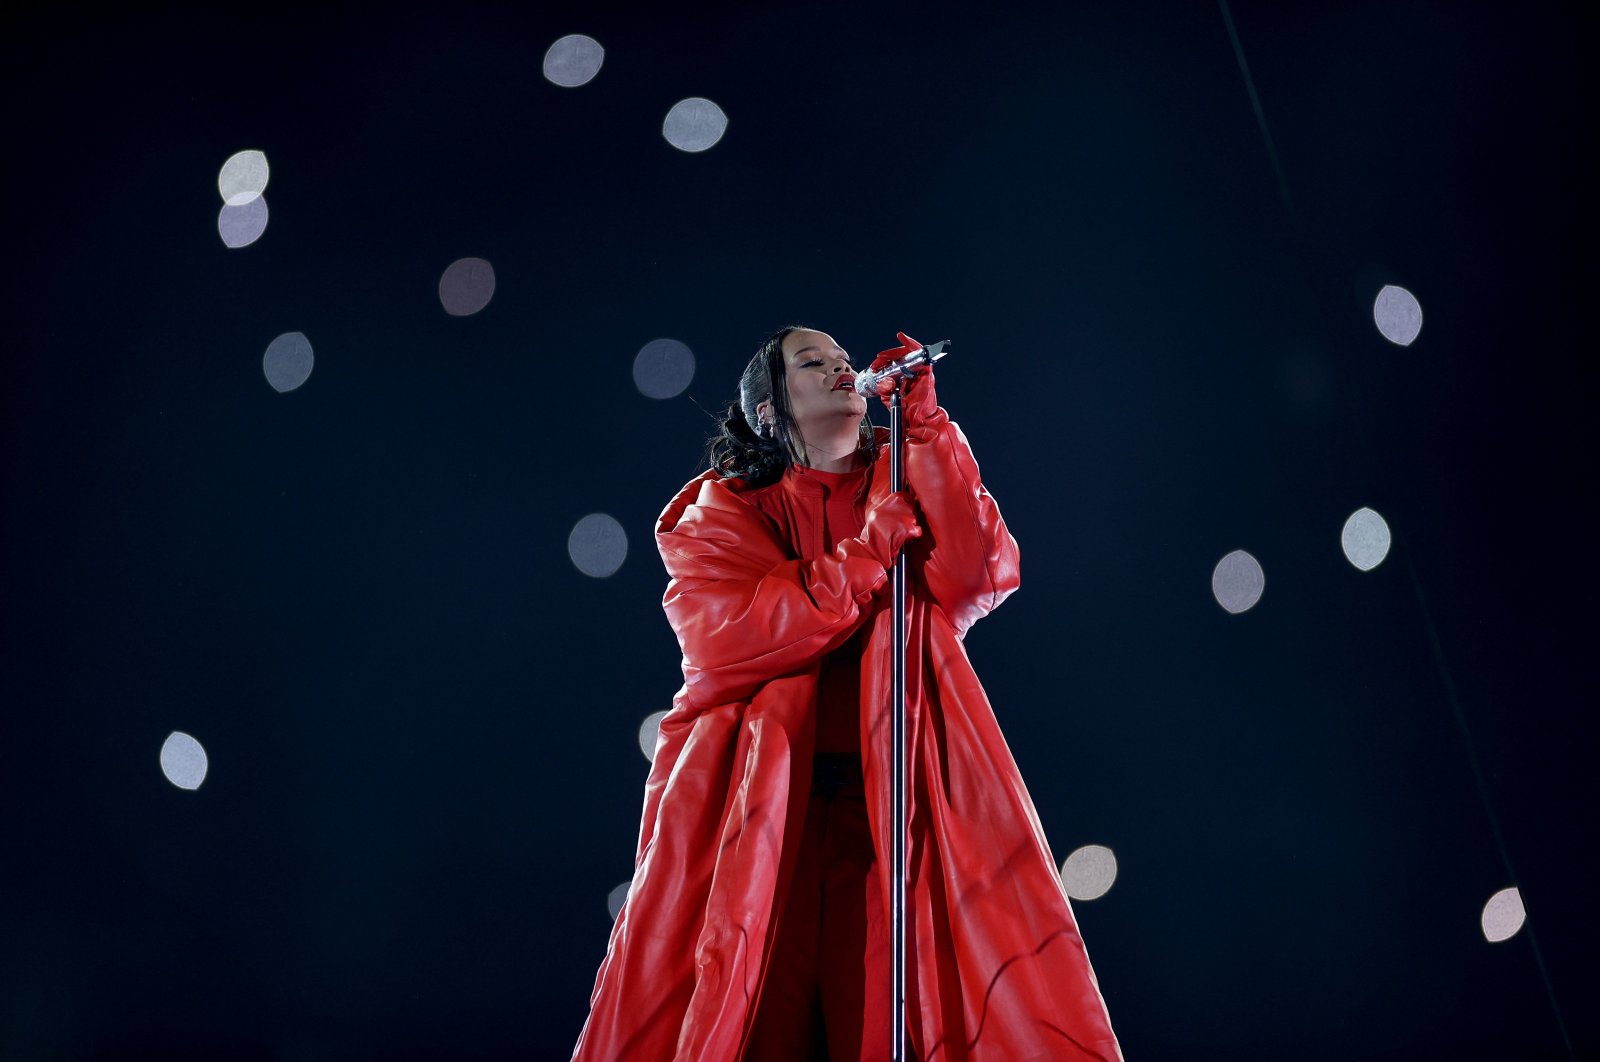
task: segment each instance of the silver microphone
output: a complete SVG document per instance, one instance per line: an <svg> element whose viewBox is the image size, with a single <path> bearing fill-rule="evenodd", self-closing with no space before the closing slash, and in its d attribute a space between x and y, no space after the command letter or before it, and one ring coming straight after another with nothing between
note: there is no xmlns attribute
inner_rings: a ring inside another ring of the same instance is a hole
<svg viewBox="0 0 1600 1062"><path fill-rule="evenodd" d="M948 340L943 340L915 350L880 370L863 372L855 378L854 389L862 395L876 394L880 383L885 380L899 377L943 358L947 353Z"/></svg>

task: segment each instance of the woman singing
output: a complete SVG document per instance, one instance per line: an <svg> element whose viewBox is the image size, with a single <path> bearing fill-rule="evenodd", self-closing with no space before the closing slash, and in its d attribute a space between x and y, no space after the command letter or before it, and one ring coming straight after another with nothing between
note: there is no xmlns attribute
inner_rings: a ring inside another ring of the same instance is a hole
<svg viewBox="0 0 1600 1062"><path fill-rule="evenodd" d="M890 570L904 545L910 570L907 661L908 769L907 1030L913 1056L925 1060L1121 1059L1120 1051L1038 818L961 642L967 630L1019 585L1018 553L961 432L937 404L931 368L923 368L903 394L905 493L889 491L887 430L872 428L848 354L823 331L788 327L766 338L748 365L702 474L681 490L659 517L655 536L670 578L663 605L682 647L685 682L663 724L647 786L633 882L598 975L576 1059L782 1060L890 1058L892 1026L889 905L892 799ZM902 334L903 345L879 355L878 368L918 348Z"/></svg>

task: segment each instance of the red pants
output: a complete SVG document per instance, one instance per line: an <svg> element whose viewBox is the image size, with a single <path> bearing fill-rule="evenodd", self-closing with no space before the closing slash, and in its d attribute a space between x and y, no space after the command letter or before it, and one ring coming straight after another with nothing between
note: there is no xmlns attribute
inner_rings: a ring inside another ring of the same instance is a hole
<svg viewBox="0 0 1600 1062"><path fill-rule="evenodd" d="M891 1058L891 936L861 785L855 782L829 796L814 789L809 801L799 856L767 972L746 1057L753 1062L830 1059L834 1062Z"/></svg>

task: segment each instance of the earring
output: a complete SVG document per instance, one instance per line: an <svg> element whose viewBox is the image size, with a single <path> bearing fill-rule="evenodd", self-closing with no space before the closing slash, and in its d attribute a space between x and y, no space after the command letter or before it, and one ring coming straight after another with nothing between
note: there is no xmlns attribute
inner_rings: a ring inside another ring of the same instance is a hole
<svg viewBox="0 0 1600 1062"><path fill-rule="evenodd" d="M773 436L774 428L773 422L769 420L762 420L760 423L760 430L759 434L764 438L770 438Z"/></svg>

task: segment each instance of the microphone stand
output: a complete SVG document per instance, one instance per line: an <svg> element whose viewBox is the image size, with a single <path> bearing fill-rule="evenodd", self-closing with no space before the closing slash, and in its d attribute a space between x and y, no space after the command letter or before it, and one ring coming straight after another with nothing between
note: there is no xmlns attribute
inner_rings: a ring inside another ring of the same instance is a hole
<svg viewBox="0 0 1600 1062"><path fill-rule="evenodd" d="M893 747L892 790L892 854L891 917L893 960L893 1036L891 1057L896 1062L906 1062L906 914L907 876L906 842L908 830L907 785L906 684L907 560L903 544L898 552L893 573L893 586L891 743ZM903 491L903 428L901 403L907 381L905 376L897 377L890 405L891 454L890 459L891 491Z"/></svg>
<svg viewBox="0 0 1600 1062"><path fill-rule="evenodd" d="M891 1058L896 1062L906 1062L907 992L907 843L909 831L908 798L907 676L908 568L903 544L896 557L893 580L891 743L893 747L892 792L891 898L893 1030ZM896 373L889 409L891 440L890 468L891 490L898 493L904 489L904 430L901 400L919 366L930 365L947 355L947 339L918 349L891 367Z"/></svg>

